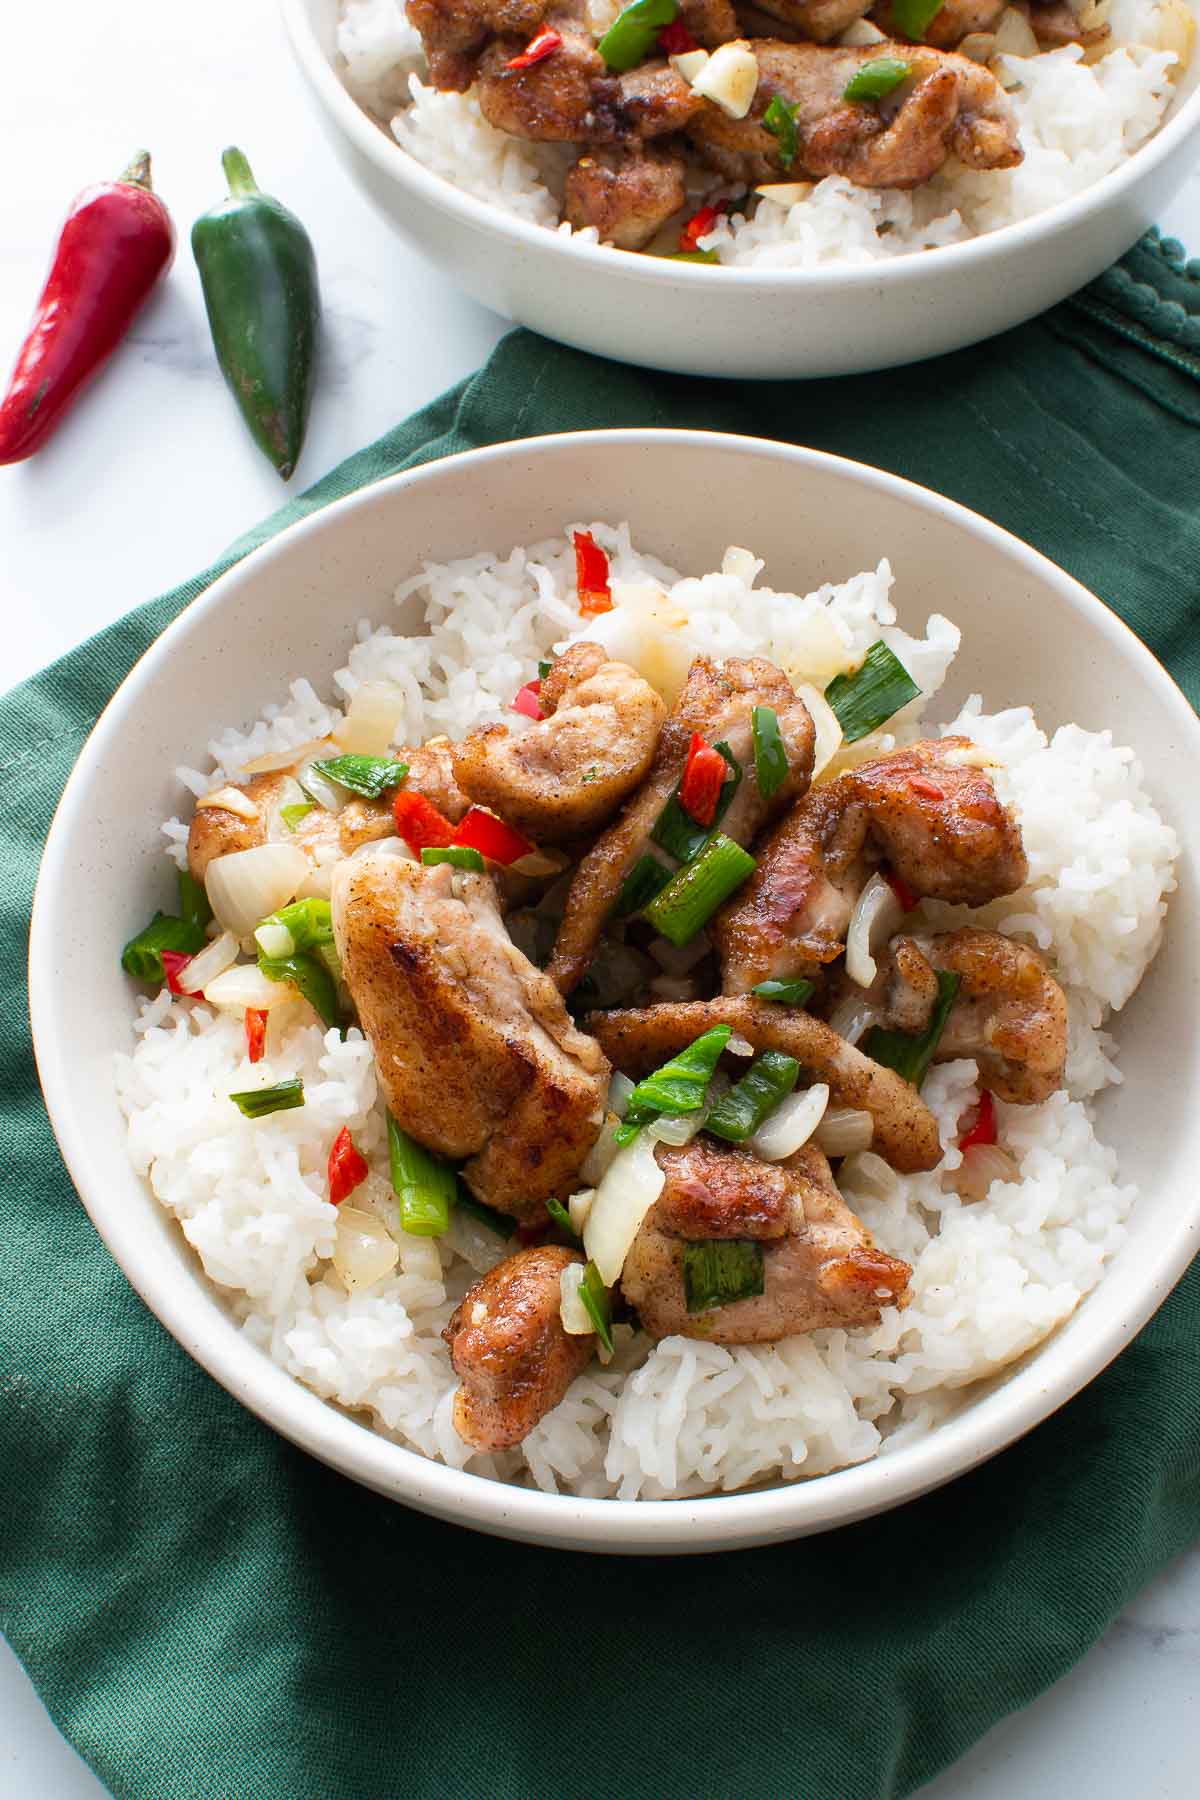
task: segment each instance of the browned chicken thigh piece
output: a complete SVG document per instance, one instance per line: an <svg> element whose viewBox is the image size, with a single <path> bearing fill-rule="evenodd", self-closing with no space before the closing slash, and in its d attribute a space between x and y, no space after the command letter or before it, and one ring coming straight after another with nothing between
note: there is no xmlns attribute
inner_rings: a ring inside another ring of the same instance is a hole
<svg viewBox="0 0 1200 1800"><path fill-rule="evenodd" d="M432 1150L465 1163L462 1177L482 1201L514 1216L542 1218L546 1197L567 1194L601 1126L609 1067L596 1042L575 1029L553 984L513 944L501 920L494 884L488 876L379 854L356 857L336 866L332 882L333 925L344 978L375 1056L376 1069L389 1109L402 1128Z"/></svg>
<svg viewBox="0 0 1200 1800"><path fill-rule="evenodd" d="M943 4L930 21L921 38L925 44L942 49L953 49L968 35L993 29L1010 0L943 0ZM898 41L907 43L903 31L896 26L893 0L879 0L870 10L871 20L886 34L894 34Z"/></svg>
<svg viewBox="0 0 1200 1800"><path fill-rule="evenodd" d="M509 66L525 47L522 41L509 37L496 37L478 57L478 93L481 111L490 124L514 136L539 141L618 145L679 131L703 103L665 60L644 63L620 76L609 72L585 24L563 11L547 15L546 25L560 32L563 41L553 54L523 69Z"/></svg>
<svg viewBox="0 0 1200 1800"><path fill-rule="evenodd" d="M560 1318L561 1276L566 1266L584 1261L575 1251L549 1245L521 1250L492 1269L470 1288L441 1334L450 1349L452 1365L462 1384L454 1396L452 1418L458 1435L477 1450L494 1451L518 1444L559 1401L590 1359L595 1347L594 1334L568 1335Z"/></svg>
<svg viewBox="0 0 1200 1800"><path fill-rule="evenodd" d="M859 186L910 189L928 180L953 152L971 169L996 169L1016 166L1022 159L1015 116L1007 96L988 70L964 57L918 45L883 43L865 49L767 40L750 41L759 65L759 83L748 116L735 120L710 101L689 121L687 132L705 159L728 179L752 183L839 174ZM842 93L860 66L883 56L896 56L911 64L912 76L883 102L846 102ZM776 95L794 111L798 145L795 161L784 167L780 139L766 128L763 115Z"/></svg>
<svg viewBox="0 0 1200 1800"><path fill-rule="evenodd" d="M744 25L751 26L750 36L772 37L771 23L778 21L793 29L786 34L788 41L795 39L824 43L838 37L870 9L871 0L756 0L755 4L738 9Z"/></svg>
<svg viewBox="0 0 1200 1800"><path fill-rule="evenodd" d="M721 957L725 992L744 993L765 979L793 979L839 957L855 902L876 863L886 861L914 895L974 906L1019 889L1028 873L1019 827L997 796L988 772L962 760L974 752L967 738L951 737L921 742L853 768L812 791L793 808L758 854L758 866L748 882L717 916L712 929Z"/></svg>
<svg viewBox="0 0 1200 1800"><path fill-rule="evenodd" d="M1030 23L1041 49L1052 49L1076 42L1088 50L1103 44L1111 37L1111 28L1107 22L1084 28L1078 15L1066 0L1035 0L1029 9Z"/></svg>
<svg viewBox="0 0 1200 1800"><path fill-rule="evenodd" d="M601 241L626 250L641 250L686 202L685 163L681 156L653 149L615 150L596 149L580 157L567 173L565 185L565 218L575 228L595 227Z"/></svg>
<svg viewBox="0 0 1200 1800"><path fill-rule="evenodd" d="M830 1327L856 1327L877 1323L882 1306L904 1303L911 1273L910 1266L875 1249L869 1234L843 1201L822 1151L808 1144L782 1163L765 1165L744 1148L715 1146L699 1137L681 1150L659 1146L654 1153L667 1178L663 1192L649 1211L626 1260L620 1285L645 1330L657 1340L675 1334L726 1344L762 1343ZM762 1292L703 1310L689 1311L684 1269L688 1244L731 1239L756 1242L760 1247Z"/></svg>
<svg viewBox="0 0 1200 1800"><path fill-rule="evenodd" d="M655 751L667 709L657 691L627 664L611 661L599 644L581 641L558 658L539 688L543 720L516 734L500 724L475 731L453 748L453 768L458 785L471 800L489 807L536 841L557 844L577 839L598 830L645 775Z"/></svg>
<svg viewBox="0 0 1200 1800"><path fill-rule="evenodd" d="M738 36L737 16L731 0L680 0L677 20L703 48L714 49Z"/></svg>
<svg viewBox="0 0 1200 1800"><path fill-rule="evenodd" d="M684 687L660 734L657 749L647 777L617 820L581 861L572 882L561 927L548 972L564 994L571 992L585 972L627 875L648 846L651 833L681 777L693 732L702 734L710 743L726 742L742 769L742 778L719 829L745 846L772 817L807 788L813 762L814 730L808 711L783 674L765 659L730 659L721 665L701 656L692 663ZM788 762L788 775L768 804L758 791L753 752L752 714L759 704L775 709Z"/></svg>
<svg viewBox="0 0 1200 1800"><path fill-rule="evenodd" d="M758 1051L775 1050L794 1057L813 1079L829 1084L831 1105L870 1112L873 1123L872 1149L901 1173L935 1168L942 1154L936 1122L915 1088L892 1070L875 1063L820 1020L807 1013L750 995L591 1013L585 1024L614 1066L629 1076L639 1077L651 1071L713 1027L727 1024Z"/></svg>
<svg viewBox="0 0 1200 1800"><path fill-rule="evenodd" d="M491 38L501 33L525 42L536 34L550 9L551 0L408 0L407 17L421 37L433 85L441 91L465 91L474 81L477 57Z"/></svg>

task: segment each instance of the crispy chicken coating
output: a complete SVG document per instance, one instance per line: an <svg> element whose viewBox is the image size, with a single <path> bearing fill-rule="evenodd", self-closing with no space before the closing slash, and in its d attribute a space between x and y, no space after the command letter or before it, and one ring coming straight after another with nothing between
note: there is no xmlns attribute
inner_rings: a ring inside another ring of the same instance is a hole
<svg viewBox="0 0 1200 1800"><path fill-rule="evenodd" d="M740 9L744 22L752 25L750 35L770 38L776 35L771 28L773 20L792 28L783 37L825 43L837 38L869 10L872 0L758 0L755 5Z"/></svg>
<svg viewBox="0 0 1200 1800"><path fill-rule="evenodd" d="M602 241L626 250L640 250L686 202L685 164L681 156L657 150L606 150L597 148L580 157L567 173L565 185L565 217L574 228L595 227Z"/></svg>
<svg viewBox="0 0 1200 1800"><path fill-rule="evenodd" d="M550 9L550 0L408 0L406 16L421 36L433 85L441 91L465 91L474 79L478 55L493 36L501 33L518 41L520 47L537 33Z"/></svg>
<svg viewBox="0 0 1200 1800"><path fill-rule="evenodd" d="M478 65L478 94L481 111L492 125L517 137L540 141L617 145L662 136L680 130L703 103L665 60L642 63L626 73L614 76L603 62L585 25L557 11L545 22L561 33L562 42L553 54L525 68L511 68L511 61L525 48L522 41L507 36L494 39L480 55Z"/></svg>
<svg viewBox="0 0 1200 1800"><path fill-rule="evenodd" d="M930 21L921 37L924 43L940 49L954 49L968 34L991 31L1010 0L943 0L943 4ZM904 33L896 28L893 0L879 0L870 10L871 20L886 34L903 39Z"/></svg>
<svg viewBox="0 0 1200 1800"><path fill-rule="evenodd" d="M548 1245L524 1249L498 1264L469 1289L442 1333L461 1384L453 1400L453 1423L460 1437L477 1450L494 1451L518 1444L559 1401L594 1353L594 1334L568 1335L559 1317L562 1269L584 1259L569 1249Z"/></svg>

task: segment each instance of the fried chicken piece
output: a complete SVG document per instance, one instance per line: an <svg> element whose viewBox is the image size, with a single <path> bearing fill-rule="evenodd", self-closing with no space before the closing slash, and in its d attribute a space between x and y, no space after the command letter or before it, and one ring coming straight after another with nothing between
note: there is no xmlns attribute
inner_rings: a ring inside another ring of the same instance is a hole
<svg viewBox="0 0 1200 1800"><path fill-rule="evenodd" d="M641 250L686 202L685 164L681 156L648 150L594 150L579 158L566 175L564 216L574 228L595 227L602 241L627 250Z"/></svg>
<svg viewBox="0 0 1200 1800"><path fill-rule="evenodd" d="M564 1268L584 1259L572 1250L550 1245L523 1249L494 1267L469 1289L442 1333L461 1384L453 1399L453 1424L460 1437L476 1450L493 1451L517 1445L560 1400L594 1353L594 1334L568 1335L560 1318L561 1278Z"/></svg>
<svg viewBox="0 0 1200 1800"><path fill-rule="evenodd" d="M475 731L452 749L454 777L470 800L489 807L538 843L566 843L598 830L645 775L655 751L667 708L658 694L631 666L610 660L600 645L583 641L569 648L554 664L539 688L543 720L516 734L499 724Z"/></svg>
<svg viewBox="0 0 1200 1800"><path fill-rule="evenodd" d="M935 48L954 49L969 34L992 31L1010 0L943 0L943 4L931 19L922 36L922 42ZM905 41L903 33L896 28L893 0L879 0L870 10L870 17L881 31Z"/></svg>
<svg viewBox="0 0 1200 1800"><path fill-rule="evenodd" d="M1084 29L1077 14L1065 0L1035 0L1029 8L1030 24L1041 48L1045 50L1076 43L1087 49L1093 49L1105 43L1111 36L1111 27L1104 23Z"/></svg>
<svg viewBox="0 0 1200 1800"><path fill-rule="evenodd" d="M477 80L480 109L494 127L529 140L609 145L626 144L678 131L703 103L665 60L642 63L626 73L613 76L599 54L584 21L563 10L555 10L544 22L560 32L563 43L550 55L523 69L509 66L526 46L514 37L495 37L479 55Z"/></svg>
<svg viewBox="0 0 1200 1800"><path fill-rule="evenodd" d="M987 69L960 56L919 45L883 43L865 48L802 44L763 39L750 42L759 64L759 83L749 114L738 121L708 101L689 123L686 131L705 159L730 180L753 183L839 174L859 186L910 189L928 180L952 153L974 169L1008 168L1022 161L1015 116L1007 96ZM844 101L844 87L864 63L893 55L911 64L912 76L886 100L875 104ZM795 161L785 167L780 139L763 125L764 114L776 94L794 111L798 147Z"/></svg>
<svg viewBox="0 0 1200 1800"><path fill-rule="evenodd" d="M465 91L474 80L478 55L492 37L500 33L518 41L522 49L542 25L549 10L549 0L408 0L407 17L421 37L433 86L442 91Z"/></svg>
<svg viewBox="0 0 1200 1800"><path fill-rule="evenodd" d="M731 0L681 0L676 21L687 30L700 46L711 50L739 36L736 14Z"/></svg>
<svg viewBox="0 0 1200 1800"><path fill-rule="evenodd" d="M721 957L725 992L745 992L766 978L793 979L837 958L842 952L853 907L875 863L885 860L913 894L976 907L1023 886L1028 871L1018 824L998 798L988 772L961 760L974 750L968 738L952 737L921 742L853 768L806 795L780 824L758 856L758 866L748 882L719 913L712 928Z"/></svg>
<svg viewBox="0 0 1200 1800"><path fill-rule="evenodd" d="M676 1334L724 1344L762 1343L830 1327L849 1328L877 1323L884 1304L904 1304L911 1266L874 1249L871 1237L841 1197L823 1152L809 1143L781 1164L764 1164L742 1147L718 1147L700 1137L678 1151L659 1145L654 1154L667 1179L664 1190L646 1216L624 1265L621 1284L624 1297L637 1311L643 1328L656 1339ZM683 1263L687 1244L720 1239L755 1240L761 1245L763 1293L702 1311L688 1312Z"/></svg>
<svg viewBox="0 0 1200 1800"><path fill-rule="evenodd" d="M832 1105L870 1112L874 1128L871 1148L901 1173L935 1168L942 1154L936 1122L914 1087L893 1071L876 1064L820 1020L807 1013L752 996L746 995L590 1014L585 1024L615 1068L638 1078L664 1063L710 1028L726 1023L758 1051L773 1050L795 1057L812 1078L829 1084Z"/></svg>
<svg viewBox="0 0 1200 1800"><path fill-rule="evenodd" d="M745 846L771 817L807 789L813 761L814 730L808 711L780 671L764 659L730 659L721 665L703 656L693 662L675 707L663 727L649 773L616 822L581 861L570 888L563 921L548 972L564 994L572 991L584 974L627 875L648 846L652 830L681 777L693 732L702 734L710 743L726 742L743 770L741 782L721 823L722 832ZM775 708L789 765L787 778L768 804L759 794L753 756L752 713L758 704Z"/></svg>
<svg viewBox="0 0 1200 1800"><path fill-rule="evenodd" d="M828 42L838 37L868 11L873 0L758 0L755 5L739 10L740 15L753 26L755 35L773 38L772 21L779 21L794 30L796 41ZM793 41L789 31L788 41Z"/></svg>
<svg viewBox="0 0 1200 1800"><path fill-rule="evenodd" d="M463 1178L482 1201L518 1218L543 1216L546 1197L568 1193L602 1122L609 1066L597 1043L574 1028L552 983L513 944L501 920L494 884L488 876L439 865L432 868L381 853L344 860L332 872L333 925L344 977L375 1055L376 1071L390 1111L402 1128L432 1150L465 1163Z"/></svg>

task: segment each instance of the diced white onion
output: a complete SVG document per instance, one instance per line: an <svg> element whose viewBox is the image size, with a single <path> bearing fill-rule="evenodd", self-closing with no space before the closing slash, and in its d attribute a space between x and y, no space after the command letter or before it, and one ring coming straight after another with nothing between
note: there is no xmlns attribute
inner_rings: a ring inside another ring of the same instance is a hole
<svg viewBox="0 0 1200 1800"><path fill-rule="evenodd" d="M995 34L988 32L974 32L964 37L957 47L959 53L976 63L986 64L995 53Z"/></svg>
<svg viewBox="0 0 1200 1800"><path fill-rule="evenodd" d="M411 861L416 860L414 853L406 841L398 836L390 836L385 838L368 840L358 845L351 853L351 860L364 860L371 857L393 857Z"/></svg>
<svg viewBox="0 0 1200 1800"><path fill-rule="evenodd" d="M401 691L391 683L367 681L361 684L351 697L344 716L334 728L333 735L342 753L382 757L387 754L405 714L405 702Z"/></svg>
<svg viewBox="0 0 1200 1800"><path fill-rule="evenodd" d="M440 1252L437 1239L425 1236L416 1236L401 1230L396 1239L402 1272L407 1276L439 1283L443 1274Z"/></svg>
<svg viewBox="0 0 1200 1800"><path fill-rule="evenodd" d="M567 1205L568 1213L572 1227L581 1238L595 1197L595 1187L585 1187L570 1196Z"/></svg>
<svg viewBox="0 0 1200 1800"><path fill-rule="evenodd" d="M1038 55L1040 48L1028 17L1014 6L1008 6L1002 14L996 28L994 55L1007 55L1022 58Z"/></svg>
<svg viewBox="0 0 1200 1800"><path fill-rule="evenodd" d="M178 978L178 985L189 994L199 993L234 963L239 953L238 939L230 931L223 931L181 969Z"/></svg>
<svg viewBox="0 0 1200 1800"><path fill-rule="evenodd" d="M712 951L712 942L702 930L688 945L678 947L661 938L654 939L649 948L649 954L662 970L670 976L684 976Z"/></svg>
<svg viewBox="0 0 1200 1800"><path fill-rule="evenodd" d="M854 1155L843 1164L839 1176L839 1186L849 1187L877 1198L886 1199L895 1193L900 1179L887 1162L876 1153L868 1150Z"/></svg>
<svg viewBox="0 0 1200 1800"><path fill-rule="evenodd" d="M776 1162L790 1156L807 1142L819 1126L828 1105L830 1090L826 1083L818 1083L807 1089L795 1092L785 1098L748 1141L748 1148L763 1161Z"/></svg>
<svg viewBox="0 0 1200 1800"><path fill-rule="evenodd" d="M504 1238L474 1214L461 1207L452 1209L449 1229L439 1241L449 1250L462 1258L478 1274L485 1274L511 1254L511 1240Z"/></svg>
<svg viewBox="0 0 1200 1800"><path fill-rule="evenodd" d="M757 60L747 40L734 40L720 46L709 58L707 62L690 84L694 93L711 100L731 118L742 119L748 114L758 85L759 69Z"/></svg>
<svg viewBox="0 0 1200 1800"><path fill-rule="evenodd" d="M709 60L709 52L700 48L668 57L669 64L680 76L683 80L691 85Z"/></svg>
<svg viewBox="0 0 1200 1800"><path fill-rule="evenodd" d="M839 42L842 46L857 47L869 47L887 41L884 33L866 19L858 19L842 33Z"/></svg>
<svg viewBox="0 0 1200 1800"><path fill-rule="evenodd" d="M512 871L532 879L548 879L558 875L569 866L569 859L564 853L552 850L535 849L508 865Z"/></svg>
<svg viewBox="0 0 1200 1800"><path fill-rule="evenodd" d="M841 1107L828 1107L813 1135L814 1140L829 1157L840 1157L869 1149L873 1140L874 1124L872 1115L865 1110Z"/></svg>
<svg viewBox="0 0 1200 1800"><path fill-rule="evenodd" d="M261 845L215 858L209 863L205 878L207 896L218 921L240 938L247 937L261 920L290 901L309 871L309 860L296 846L275 843Z"/></svg>
<svg viewBox="0 0 1200 1800"><path fill-rule="evenodd" d="M618 1118L623 1119L629 1100L636 1084L632 1079L618 1071L614 1071L611 1077L607 1103L608 1110L616 1114Z"/></svg>
<svg viewBox="0 0 1200 1800"><path fill-rule="evenodd" d="M332 1262L348 1291L371 1286L392 1271L400 1257L398 1247L383 1221L375 1214L344 1203L338 1210L335 1241Z"/></svg>
<svg viewBox="0 0 1200 1800"><path fill-rule="evenodd" d="M654 1156L656 1137L653 1130L645 1127L631 1143L618 1151L597 1189L584 1231L584 1244L587 1257L594 1263L606 1288L615 1284L646 1213L660 1195L666 1179Z"/></svg>
<svg viewBox="0 0 1200 1800"><path fill-rule="evenodd" d="M256 964L248 963L228 968L205 985L203 996L206 1001L221 1008L236 1010L248 1009L266 1011L296 997L297 991L290 982L274 982L263 974Z"/></svg>
<svg viewBox="0 0 1200 1800"><path fill-rule="evenodd" d="M296 891L295 899L313 898L331 899L332 867L313 865Z"/></svg>
<svg viewBox="0 0 1200 1800"><path fill-rule="evenodd" d="M331 760L327 755L306 761L297 771L296 778L308 797L335 814L341 811L351 797L349 790L332 781L314 766L315 761Z"/></svg>
<svg viewBox="0 0 1200 1800"><path fill-rule="evenodd" d="M296 844L296 833L282 816L283 808L306 804L308 798L296 780L288 775L279 784L268 809L265 841Z"/></svg>
<svg viewBox="0 0 1200 1800"><path fill-rule="evenodd" d="M843 735L841 724L821 691L811 684L797 683L796 692L803 701L813 721L815 735L812 779L816 781L822 772L832 760L842 745Z"/></svg>
<svg viewBox="0 0 1200 1800"><path fill-rule="evenodd" d="M963 1199L971 1202L985 1200L994 1181L1015 1182L1020 1180L1020 1171L1013 1156L998 1145L973 1145L964 1152L962 1163L952 1178L954 1187Z"/></svg>
<svg viewBox="0 0 1200 1800"><path fill-rule="evenodd" d="M592 1321L580 1297L579 1291L585 1274L585 1266L580 1263L572 1263L564 1267L560 1276L560 1317L564 1330L571 1335L589 1335L594 1329Z"/></svg>
<svg viewBox="0 0 1200 1800"><path fill-rule="evenodd" d="M295 942L290 931L281 923L267 921L257 927L254 933L255 941L265 956L272 959L290 957L295 949Z"/></svg>
<svg viewBox="0 0 1200 1800"><path fill-rule="evenodd" d="M658 1140L674 1147L680 1147L689 1142L702 1129L707 1113L707 1107L685 1114L659 1117L649 1128Z"/></svg>
<svg viewBox="0 0 1200 1800"><path fill-rule="evenodd" d="M851 994L841 1001L827 1021L833 1031L851 1045L855 1045L874 1021L874 1009L863 997Z"/></svg>
<svg viewBox="0 0 1200 1800"><path fill-rule="evenodd" d="M747 549L737 546L729 546L724 553L721 571L723 575L741 580L746 586L751 587L764 566L764 562Z"/></svg>
<svg viewBox="0 0 1200 1800"><path fill-rule="evenodd" d="M877 872L872 875L858 898L848 926L845 959L846 974L861 988L869 988L876 978L878 972L874 953L895 934L903 917L903 909L894 891L884 877Z"/></svg>
<svg viewBox="0 0 1200 1800"><path fill-rule="evenodd" d="M196 810L213 810L227 812L248 821L256 821L259 817L259 807L243 790L230 785L210 791L196 801Z"/></svg>
<svg viewBox="0 0 1200 1800"><path fill-rule="evenodd" d="M314 755L329 755L332 749L328 739L308 741L304 744L284 751L264 754L243 765L239 772L241 776L290 770Z"/></svg>
<svg viewBox="0 0 1200 1800"><path fill-rule="evenodd" d="M761 197L785 209L804 202L810 198L816 185L812 182L800 181L799 182L767 183L757 186L755 192Z"/></svg>

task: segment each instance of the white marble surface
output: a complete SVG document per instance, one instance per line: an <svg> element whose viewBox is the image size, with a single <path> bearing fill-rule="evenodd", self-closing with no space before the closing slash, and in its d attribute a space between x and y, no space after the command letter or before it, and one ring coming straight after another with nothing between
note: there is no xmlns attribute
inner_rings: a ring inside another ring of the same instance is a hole
<svg viewBox="0 0 1200 1800"><path fill-rule="evenodd" d="M328 356L296 485L301 487L479 364L505 328L502 322L457 294L394 236L327 155L270 0L123 0L120 8L85 0L58 0L54 6L0 7L0 66L9 73L0 105L0 141L9 175L0 186L0 346L16 347L38 288L58 213L80 185L119 170L141 143L152 147L157 183L183 227L223 192L218 157L228 141L244 147L264 186L285 198L306 220L318 245L326 304ZM116 361L47 450L27 465L0 471L0 612L6 621L0 686L19 679L126 610L200 568L234 536L278 503L284 489L240 427L213 361L195 271L185 242L168 288L147 311ZM996 1730L927 1791L941 1800L1050 1800L1087 1793L1102 1800L1188 1800L1197 1792L1195 1711L1200 1700L1200 1552L1198 1548L1158 1580L1056 1689ZM54 1729L15 1658L0 1644L0 1800L100 1800L103 1790ZM1200 175L1162 222L1200 254Z"/></svg>

